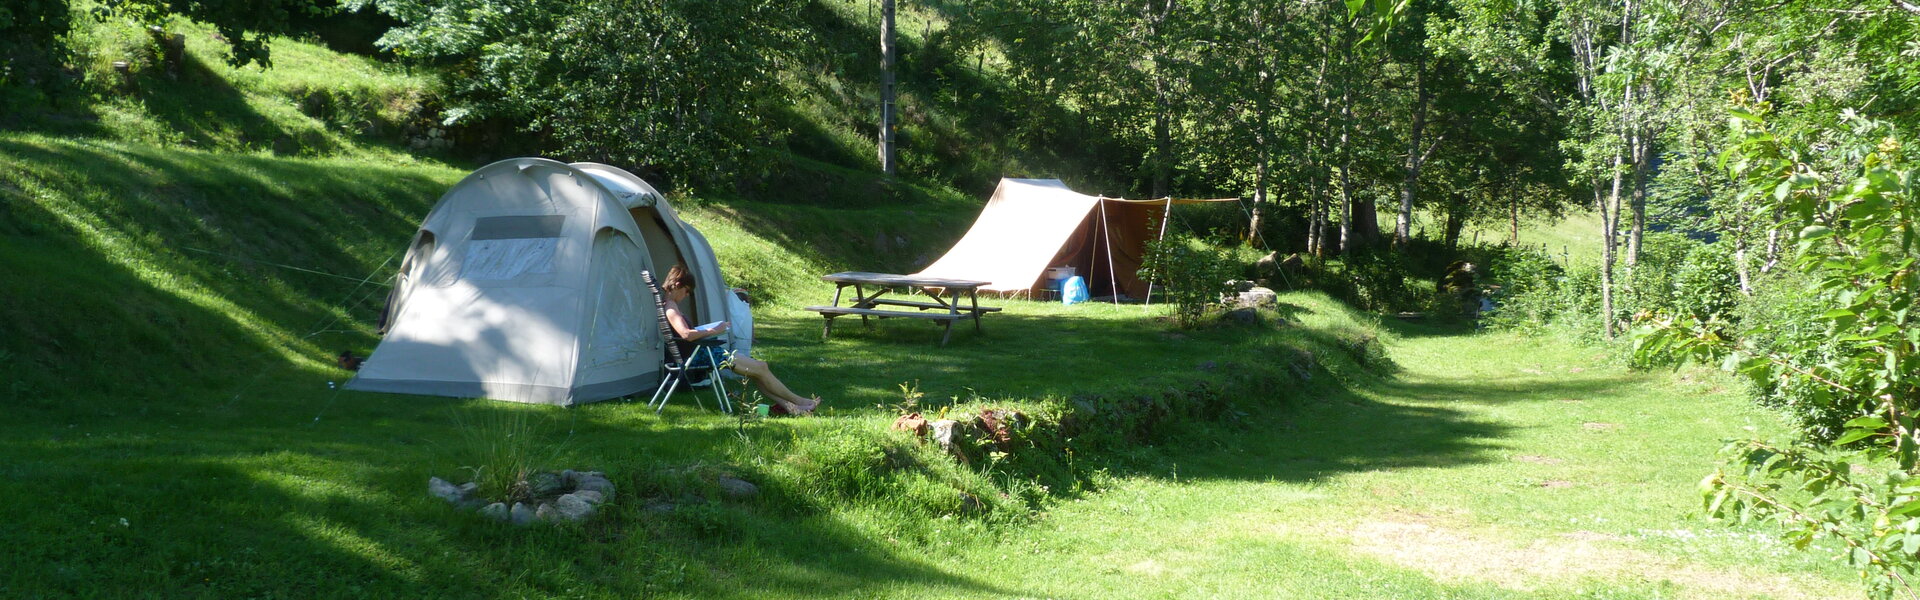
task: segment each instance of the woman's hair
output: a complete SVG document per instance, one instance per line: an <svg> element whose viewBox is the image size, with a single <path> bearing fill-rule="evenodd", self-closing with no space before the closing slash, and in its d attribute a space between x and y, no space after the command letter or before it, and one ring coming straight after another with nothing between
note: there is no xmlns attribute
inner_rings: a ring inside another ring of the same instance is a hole
<svg viewBox="0 0 1920 600"><path fill-rule="evenodd" d="M695 281L692 275L679 263L671 267L662 283L663 291L685 288L690 290L694 286Z"/></svg>

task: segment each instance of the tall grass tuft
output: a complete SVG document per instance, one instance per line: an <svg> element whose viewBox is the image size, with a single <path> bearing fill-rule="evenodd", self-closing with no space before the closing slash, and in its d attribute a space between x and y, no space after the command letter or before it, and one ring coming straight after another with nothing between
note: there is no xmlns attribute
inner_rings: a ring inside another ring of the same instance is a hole
<svg viewBox="0 0 1920 600"><path fill-rule="evenodd" d="M554 428L548 418L527 410L456 410L453 414L453 425L458 434L457 442L447 449L447 460L472 476L470 481L478 484L478 494L485 498L510 503L534 500L536 474L558 470L568 457L566 438L555 440Z"/></svg>

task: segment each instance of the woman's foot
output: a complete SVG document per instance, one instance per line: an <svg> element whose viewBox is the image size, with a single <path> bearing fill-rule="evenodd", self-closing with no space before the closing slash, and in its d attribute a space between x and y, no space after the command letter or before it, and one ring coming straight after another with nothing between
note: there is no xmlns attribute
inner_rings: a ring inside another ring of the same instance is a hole
<svg viewBox="0 0 1920 600"><path fill-rule="evenodd" d="M783 400L776 401L783 413L790 416L806 416L811 415L811 406L793 403Z"/></svg>
<svg viewBox="0 0 1920 600"><path fill-rule="evenodd" d="M805 400L810 400L799 404L804 412L811 413L823 402L817 395Z"/></svg>

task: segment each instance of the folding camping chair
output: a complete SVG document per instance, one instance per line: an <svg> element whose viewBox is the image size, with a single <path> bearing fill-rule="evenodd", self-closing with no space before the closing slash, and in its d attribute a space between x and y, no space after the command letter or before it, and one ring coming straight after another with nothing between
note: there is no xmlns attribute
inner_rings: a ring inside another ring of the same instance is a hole
<svg viewBox="0 0 1920 600"><path fill-rule="evenodd" d="M678 387L683 383L688 383L690 391L694 391L688 378L690 370L705 368L710 370L709 377L719 409L729 415L734 411L727 399L725 383L721 373L723 350L726 342L711 337L693 342L692 356L682 357L677 336L667 319L664 303L664 295L651 272L642 270L641 275L656 301L658 321L662 339L666 341L666 361L662 368L668 374L647 404L660 413ZM693 366L695 359L704 358L706 365ZM697 406L703 406L696 391L695 400Z"/></svg>

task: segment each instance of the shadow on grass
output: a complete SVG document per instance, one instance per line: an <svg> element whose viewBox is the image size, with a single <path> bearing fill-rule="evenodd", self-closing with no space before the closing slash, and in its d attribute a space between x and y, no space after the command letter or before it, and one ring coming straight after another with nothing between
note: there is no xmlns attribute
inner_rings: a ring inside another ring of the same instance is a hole
<svg viewBox="0 0 1920 600"><path fill-rule="evenodd" d="M0 165L15 167L0 183L9 207L0 231L15 230L34 242L19 251L45 266L0 284L9 291L41 299L0 306L0 315L21 324L13 332L49 330L49 324L80 320L79 326L39 335L0 335L0 353L31 358L46 377L66 377L79 390L167 389L183 374L247 369L289 351L316 358L370 342L351 323L375 319L384 295L377 247L403 248L414 220L445 187L425 170L327 162L320 169L311 161L170 151L145 146L22 139L0 141ZM111 282L78 283L77 276L121 273ZM112 303L113 309L75 309L75 304ZM146 332L131 342L122 339L127 331ZM167 291L148 282L170 281ZM92 371L105 377L77 376Z"/></svg>
<svg viewBox="0 0 1920 600"><path fill-rule="evenodd" d="M948 589L959 595L1011 594L983 580L948 574L826 516L785 513L744 503L714 501L681 509L670 518L647 511L632 474L723 453L733 434L712 419L661 420L632 405L595 405L594 413L540 409L500 403L321 391L315 372L296 382L302 390L245 399L211 416L97 423L59 429L12 424L0 430L5 469L0 505L21 516L0 537L20 561L0 579L0 592L85 596L133 596L160 589L173 594L225 596L445 597L560 596L588 589L617 596L649 596L666 591L712 596L752 596L758 590L861 596L881 595L895 581ZM455 476L463 431L447 417L454 411L480 415L524 411L547 419L546 434L585 467L614 473L622 493L586 526L515 528L456 511L425 493L428 474ZM40 497L65 499L30 510Z"/></svg>

